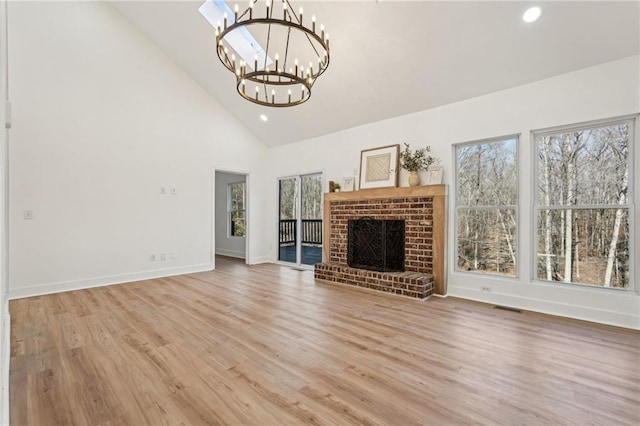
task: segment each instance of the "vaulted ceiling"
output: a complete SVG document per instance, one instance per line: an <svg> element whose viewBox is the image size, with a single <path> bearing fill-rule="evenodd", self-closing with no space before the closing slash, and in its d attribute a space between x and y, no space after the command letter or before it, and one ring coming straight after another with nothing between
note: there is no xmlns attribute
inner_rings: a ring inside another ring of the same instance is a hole
<svg viewBox="0 0 640 426"><path fill-rule="evenodd" d="M532 24L525 24L520 16L533 2L443 1L291 1L294 5L303 4L307 15L315 14L331 34L331 63L329 69L315 84L311 99L305 104L290 108L260 107L242 99L236 92L234 76L223 67L216 56L214 30L197 10L204 0L169 2L165 1L113 2L114 7L142 31L225 108L270 147L311 138L368 123L444 105L640 53L640 2L585 2L569 1L535 2L544 9L540 20ZM266 123L260 120L260 114L266 114L270 120Z"/></svg>

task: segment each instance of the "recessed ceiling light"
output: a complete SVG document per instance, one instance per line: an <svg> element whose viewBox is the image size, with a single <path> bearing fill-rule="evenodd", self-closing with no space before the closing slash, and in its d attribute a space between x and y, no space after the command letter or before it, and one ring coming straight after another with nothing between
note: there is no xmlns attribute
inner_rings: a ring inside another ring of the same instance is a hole
<svg viewBox="0 0 640 426"><path fill-rule="evenodd" d="M261 120L265 122L269 121L268 120L268 118L265 114L261 114L260 117Z"/></svg>
<svg viewBox="0 0 640 426"><path fill-rule="evenodd" d="M540 17L542 12L540 8L538 7L532 7L528 9L527 9L523 15L522 18L525 22L530 23L537 21Z"/></svg>

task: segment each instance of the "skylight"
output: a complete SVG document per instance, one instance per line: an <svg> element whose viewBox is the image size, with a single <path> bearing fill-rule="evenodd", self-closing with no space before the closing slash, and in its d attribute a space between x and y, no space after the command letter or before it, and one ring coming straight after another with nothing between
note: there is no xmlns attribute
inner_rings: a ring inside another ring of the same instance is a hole
<svg viewBox="0 0 640 426"><path fill-rule="evenodd" d="M241 28L230 33L226 38L229 44L246 63L251 69L257 54L258 62L264 63L265 59L265 50L251 34L246 28ZM207 0L200 6L199 11L214 29L223 22L225 13L230 26L234 21L234 13L224 0ZM269 65L273 62L271 58L266 58L266 64Z"/></svg>

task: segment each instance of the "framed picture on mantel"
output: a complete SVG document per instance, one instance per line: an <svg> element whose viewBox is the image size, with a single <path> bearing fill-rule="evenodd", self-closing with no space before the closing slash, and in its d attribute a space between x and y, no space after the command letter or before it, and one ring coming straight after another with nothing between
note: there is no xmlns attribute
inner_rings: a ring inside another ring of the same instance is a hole
<svg viewBox="0 0 640 426"><path fill-rule="evenodd" d="M355 189L355 178L353 177L344 177L343 187L343 191L347 192L354 191Z"/></svg>
<svg viewBox="0 0 640 426"><path fill-rule="evenodd" d="M443 171L442 167L434 167L436 168L429 169L428 172L426 185L437 185L442 184L443 172Z"/></svg>
<svg viewBox="0 0 640 426"><path fill-rule="evenodd" d="M359 188L364 189L388 187L397 187L398 170L399 144L386 146L361 151Z"/></svg>

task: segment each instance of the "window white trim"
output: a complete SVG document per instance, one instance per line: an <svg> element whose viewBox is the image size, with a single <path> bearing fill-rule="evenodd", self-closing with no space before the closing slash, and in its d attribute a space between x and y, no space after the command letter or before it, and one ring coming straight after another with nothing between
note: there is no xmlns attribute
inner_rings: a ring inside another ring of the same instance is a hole
<svg viewBox="0 0 640 426"><path fill-rule="evenodd" d="M635 146L640 125L639 114L614 117L540 129L530 131L531 156L533 163L530 187L531 193L531 212L532 216L531 239L531 281L540 284L578 288L607 292L617 291L625 293L637 293L640 289L635 286L636 266L636 240L634 182L637 163ZM537 252L538 236L537 213L542 210L557 210L614 209L619 208L628 209L629 255L629 288L607 287L585 283L543 280L537 277ZM578 204L569 206L557 205L541 206L539 202L538 183L539 170L537 138L563 133L568 133L617 125L619 124L628 124L629 133L628 174L626 204Z"/></svg>
<svg viewBox="0 0 640 426"><path fill-rule="evenodd" d="M227 224L227 238L246 238L246 229L247 225L246 210L247 195L246 190L246 181L239 181L237 182L231 182L227 184L227 216L226 220ZM245 223L245 236L232 235L232 214L235 212L242 212L244 217ZM232 204L232 187L239 184L243 185L243 209L233 209Z"/></svg>
<svg viewBox="0 0 640 426"><path fill-rule="evenodd" d="M501 136L482 139L454 144L452 146L452 154L454 167L453 184L453 189L451 193L453 209L453 231L452 246L453 258L450 263L452 272L458 274L462 274L476 277L483 276L515 282L519 280L521 269L521 252L520 248L521 240L520 212L519 208L521 197L519 196L520 180L520 147L521 133L515 133ZM515 234L516 240L512 247L515 251L515 273L512 275L508 275L489 272L484 272L464 270L458 268L458 230L459 219L458 212L461 210L498 210L500 209L513 209L515 212L516 225ZM464 147L485 144L504 142L512 139L515 140L515 157L516 179L515 185L516 193L515 205L505 205L459 206L458 203L459 198L458 187L459 166L457 153L459 148Z"/></svg>

